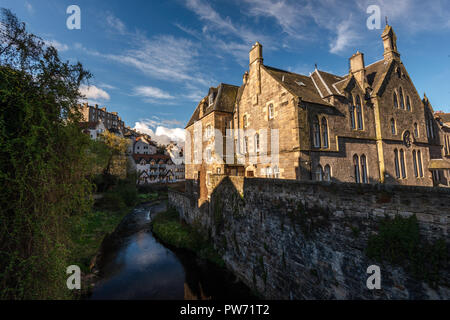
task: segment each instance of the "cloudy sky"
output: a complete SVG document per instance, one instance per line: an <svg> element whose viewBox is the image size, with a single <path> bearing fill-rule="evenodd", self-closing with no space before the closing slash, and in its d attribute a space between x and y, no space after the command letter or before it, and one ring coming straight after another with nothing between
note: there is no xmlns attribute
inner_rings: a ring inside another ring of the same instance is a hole
<svg viewBox="0 0 450 320"><path fill-rule="evenodd" d="M420 94L426 93L436 110L450 111L450 2L445 0L426 1L416 0L340 0L210 0L127 1L49 0L0 0L0 6L10 8L22 20L26 22L29 29L56 47L65 59L82 62L94 75L89 87L82 88L90 103L105 106L111 111L117 111L128 125L157 136L181 139L182 131L197 103L207 93L209 86L217 86L220 82L241 85L242 75L248 67L248 51L257 40L264 45L264 64L308 75L317 63L319 69L341 75L348 73L348 58L358 50L365 54L366 65L382 58L381 29L369 29L366 23L372 12L366 13L370 5L379 5L383 28L386 15L398 36L398 47L404 62ZM69 30L66 26L67 6L77 4L81 10L81 30Z"/></svg>

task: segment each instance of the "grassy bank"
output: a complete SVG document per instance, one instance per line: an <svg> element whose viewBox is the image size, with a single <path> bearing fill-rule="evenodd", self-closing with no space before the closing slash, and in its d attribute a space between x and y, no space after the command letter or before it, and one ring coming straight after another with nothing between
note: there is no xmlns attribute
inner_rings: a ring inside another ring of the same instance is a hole
<svg viewBox="0 0 450 320"><path fill-rule="evenodd" d="M224 263L220 255L214 248L211 242L207 239L199 232L190 226L180 221L178 214L175 209L170 209L157 215L152 221L153 233L162 242L178 248L187 249L196 253L200 257L216 264L224 268Z"/></svg>
<svg viewBox="0 0 450 320"><path fill-rule="evenodd" d="M137 193L136 188L132 186L120 186L112 190L103 194L101 199L97 200L94 206L90 212L84 215L75 217L70 221L71 225L71 238L73 247L71 251L70 258L71 263L79 266L84 273L89 273L91 261L98 251L103 240L106 235L113 232L124 217L127 214L137 205L147 202L153 201L167 197L167 193L160 193L156 192L150 193Z"/></svg>

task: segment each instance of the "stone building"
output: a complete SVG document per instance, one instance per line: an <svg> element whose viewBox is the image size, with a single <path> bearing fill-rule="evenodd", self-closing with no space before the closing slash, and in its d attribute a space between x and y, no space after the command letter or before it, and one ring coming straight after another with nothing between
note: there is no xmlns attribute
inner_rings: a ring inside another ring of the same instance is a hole
<svg viewBox="0 0 450 320"><path fill-rule="evenodd" d="M432 166L439 158L441 168L450 168L448 161L442 158L441 129L434 118L432 107L425 95L422 99L416 89L400 57L396 36L391 26L387 25L381 36L384 49L383 58L366 66L363 53L357 52L349 58L349 73L341 76L322 71L317 68L308 75L297 74L263 64L262 45L257 42L251 49L249 55L249 70L243 75L243 83L240 87L224 84L209 90L208 95L201 100L186 127L187 134L186 159L186 179L200 181L201 197L206 196L211 174L244 175L250 177L266 177L286 179L335 181L365 183L381 183L426 186L433 186ZM224 139L216 139L219 131ZM272 161L260 161L269 157ZM235 141L231 145L227 140Z"/></svg>
<svg viewBox="0 0 450 320"><path fill-rule="evenodd" d="M106 128L108 130L112 129L116 129L123 132L124 128L124 121L119 117L117 112L107 112L106 107L100 108L97 104L94 106L89 106L88 103L83 103L85 104L79 106L81 110L83 116L83 120L87 122L98 122L101 120Z"/></svg>

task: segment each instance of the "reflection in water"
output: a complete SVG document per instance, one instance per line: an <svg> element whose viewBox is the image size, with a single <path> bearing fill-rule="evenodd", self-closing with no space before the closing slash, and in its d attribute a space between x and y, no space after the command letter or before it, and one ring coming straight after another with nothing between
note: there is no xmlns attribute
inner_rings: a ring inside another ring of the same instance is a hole
<svg viewBox="0 0 450 320"><path fill-rule="evenodd" d="M97 284L90 299L175 299L200 300L223 298L252 298L249 290L242 284L236 282L234 277L224 269L219 268L212 264L198 259L192 253L176 249L168 249L156 240L150 231L142 230L129 236L121 243L118 249L111 253L103 269L103 279ZM147 218L150 211L137 207L128 219L139 227L150 222ZM153 209L164 210L164 206Z"/></svg>

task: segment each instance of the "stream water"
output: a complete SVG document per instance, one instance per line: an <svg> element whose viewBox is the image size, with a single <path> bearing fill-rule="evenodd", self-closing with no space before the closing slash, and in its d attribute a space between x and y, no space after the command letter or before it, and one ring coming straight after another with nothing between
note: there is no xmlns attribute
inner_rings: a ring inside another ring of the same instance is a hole
<svg viewBox="0 0 450 320"><path fill-rule="evenodd" d="M228 271L213 264L198 258L192 252L166 247L154 237L149 227L153 215L166 210L166 203L155 205L142 205L135 208L130 214L125 217L114 233L116 245L106 252L101 270L102 278L96 285L89 299L102 299L149 299L153 300L168 299L186 300L205 299L255 299L248 287L241 283Z"/></svg>

